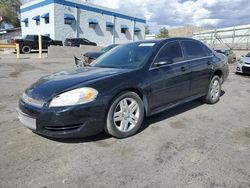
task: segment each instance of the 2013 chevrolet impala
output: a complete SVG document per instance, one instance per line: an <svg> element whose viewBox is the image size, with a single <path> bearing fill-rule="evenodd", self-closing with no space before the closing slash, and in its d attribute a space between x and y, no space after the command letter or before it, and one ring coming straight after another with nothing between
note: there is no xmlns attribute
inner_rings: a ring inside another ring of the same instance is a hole
<svg viewBox="0 0 250 188"><path fill-rule="evenodd" d="M19 101L18 116L21 122L27 127L39 134L51 137L65 138L66 137L82 137L97 134L103 130L117 138L124 138L132 135L136 133L142 124L144 118L183 103L199 98L203 98L205 102L212 104L216 103L219 99L221 92L221 84L227 79L229 71L227 59L224 55L215 52L202 43L196 40L187 38L173 38L167 39L135 42L119 46L111 50L99 58L87 67L73 68L69 70L64 70L42 78L28 88L24 93Z"/></svg>

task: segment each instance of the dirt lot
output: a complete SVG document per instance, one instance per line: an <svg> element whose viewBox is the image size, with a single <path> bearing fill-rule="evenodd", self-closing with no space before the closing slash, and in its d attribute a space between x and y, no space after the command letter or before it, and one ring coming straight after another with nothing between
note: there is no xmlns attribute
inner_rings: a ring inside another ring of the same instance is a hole
<svg viewBox="0 0 250 188"><path fill-rule="evenodd" d="M180 187L211 187L246 188L250 186L250 76L234 75L234 65L231 66L231 73L228 80L223 86L224 91L220 101L214 105L209 105L196 101L177 107L154 116L145 120L142 130L135 136L121 140L110 137L104 133L85 139L53 140L36 135L21 125L17 119L15 111L18 99L26 87L42 76L64 68L71 67L74 62L70 59L32 59L27 58L19 60L1 57L0 62L0 156L0 187L48 188L53 187L129 187L153 188Z"/></svg>

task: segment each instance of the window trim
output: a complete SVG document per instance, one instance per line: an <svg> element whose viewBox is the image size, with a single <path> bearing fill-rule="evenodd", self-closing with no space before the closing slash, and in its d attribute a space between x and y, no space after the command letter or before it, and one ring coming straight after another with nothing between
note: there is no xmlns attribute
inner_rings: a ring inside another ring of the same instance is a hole
<svg viewBox="0 0 250 188"><path fill-rule="evenodd" d="M155 56L152 63L151 64L149 68L149 71L157 69L162 68L173 65L174 64L180 64L192 61L200 60L208 58L210 58L214 57L214 54L210 55L208 55L204 57L189 59L185 59L184 51L183 47L181 43L181 41L193 41L191 40L173 40L175 41L170 41L165 43L159 50ZM184 59L183 61L176 62L172 64L167 64L162 66L156 67L153 66L155 62L157 56L162 48L166 45L172 42L176 42L176 41L180 43L178 44L180 44ZM202 48L202 44L200 44L201 46ZM200 43L199 40L198 42Z"/></svg>

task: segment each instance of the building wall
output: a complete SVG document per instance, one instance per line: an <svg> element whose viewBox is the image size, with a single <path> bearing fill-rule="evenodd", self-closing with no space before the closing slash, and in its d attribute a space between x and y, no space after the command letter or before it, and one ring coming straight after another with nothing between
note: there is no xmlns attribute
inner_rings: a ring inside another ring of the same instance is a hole
<svg viewBox="0 0 250 188"><path fill-rule="evenodd" d="M40 7L26 12L21 13L21 20L28 18L28 27L25 27L25 23L21 22L21 26L22 36L24 36L28 34L40 34L44 35L49 34L52 39L55 39L55 23L53 18L54 16L54 4L48 4L50 5ZM50 18L49 22L50 20L49 24L45 24L45 20L44 18L40 18L40 25L36 25L36 21L34 20L32 20L32 18L38 15L42 15L46 13L49 13ZM32 2L33 3L36 1Z"/></svg>
<svg viewBox="0 0 250 188"><path fill-rule="evenodd" d="M201 27L191 26L183 26L185 27L173 28L168 30L169 32L169 36L172 37L192 37L193 33L195 32L204 31L205 29Z"/></svg>
<svg viewBox="0 0 250 188"><path fill-rule="evenodd" d="M144 39L145 27L145 22L143 23L144 18L135 18L129 15L119 13L119 11L114 10L91 4L78 0L62 1L64 0L48 0L54 2L44 7L41 0L37 0L32 2L32 4L21 7L21 20L28 17L29 19L29 28L25 27L25 23L22 23L22 35L31 34L50 34L50 37L54 39L63 41L67 38L76 38L74 37L86 38L91 41L95 42L101 46L105 46L114 43L120 44L130 42ZM35 20L32 20L33 17L37 15L41 15L48 12L50 13L50 24L46 25L41 17L41 26L35 26ZM73 15L77 19L70 25L64 24L64 15L65 13ZM112 13L117 16L115 18L115 27L112 29L106 27L106 21L114 23L114 17ZM89 19L96 19L99 23L94 27L89 27ZM127 25L129 28L124 35L121 31L121 25ZM133 27L134 25L142 30L138 33L133 36ZM40 2L41 6L31 10L27 11L27 7L33 6ZM26 10L22 12L22 8L26 9ZM133 21L134 18L137 21ZM83 5L84 7L80 6Z"/></svg>

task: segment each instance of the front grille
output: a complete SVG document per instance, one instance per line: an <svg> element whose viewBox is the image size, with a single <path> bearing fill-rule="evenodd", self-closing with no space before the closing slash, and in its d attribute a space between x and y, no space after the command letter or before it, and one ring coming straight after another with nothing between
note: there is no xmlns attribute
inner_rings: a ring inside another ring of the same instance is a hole
<svg viewBox="0 0 250 188"><path fill-rule="evenodd" d="M71 125L57 126L46 126L43 128L49 131L64 131L75 130L80 128L82 124L73 124L75 125Z"/></svg>
<svg viewBox="0 0 250 188"><path fill-rule="evenodd" d="M242 69L243 72L245 73L249 73L250 75L250 67L243 66Z"/></svg>

